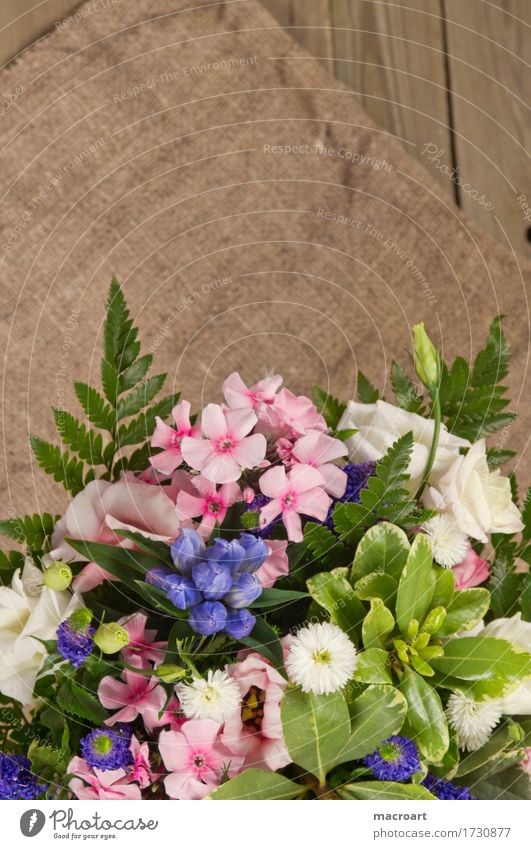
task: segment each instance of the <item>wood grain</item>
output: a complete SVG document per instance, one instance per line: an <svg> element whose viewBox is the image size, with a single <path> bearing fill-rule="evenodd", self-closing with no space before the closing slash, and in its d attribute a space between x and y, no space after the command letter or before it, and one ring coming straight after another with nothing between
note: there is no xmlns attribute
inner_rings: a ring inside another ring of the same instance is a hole
<svg viewBox="0 0 531 849"><path fill-rule="evenodd" d="M527 0L495 0L487 3L482 0L445 0L456 152L461 178L475 191L480 191L494 206L494 210L488 210L466 189L460 190L460 203L464 211L499 241L531 256L531 245L528 239L528 227L518 198L524 195L531 208L531 173L529 169L529 146L531 131L528 111L531 3Z"/></svg>
<svg viewBox="0 0 531 849"><path fill-rule="evenodd" d="M0 68L17 56L24 49L54 27L56 23L64 19L79 4L79 0L0 0Z"/></svg>

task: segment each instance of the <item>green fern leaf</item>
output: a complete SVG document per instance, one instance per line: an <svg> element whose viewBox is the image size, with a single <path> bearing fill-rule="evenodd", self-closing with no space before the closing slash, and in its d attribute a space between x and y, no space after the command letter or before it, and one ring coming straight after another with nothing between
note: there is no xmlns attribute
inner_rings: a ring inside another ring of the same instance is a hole
<svg viewBox="0 0 531 849"><path fill-rule="evenodd" d="M118 420L134 415L139 412L149 404L152 399L156 396L162 387L166 378L165 373L152 376L132 390L132 392L124 398L118 401L116 415Z"/></svg>
<svg viewBox="0 0 531 849"><path fill-rule="evenodd" d="M40 467L47 473L53 476L54 480L63 484L66 490L75 495L84 488L83 469L83 463L75 458L61 452L60 448L37 437L31 435L30 440L33 451Z"/></svg>
<svg viewBox="0 0 531 849"><path fill-rule="evenodd" d="M116 417L116 413L106 402L97 390L87 384L80 382L75 382L74 385L76 396L84 411L88 418L95 426L112 433L115 425Z"/></svg>

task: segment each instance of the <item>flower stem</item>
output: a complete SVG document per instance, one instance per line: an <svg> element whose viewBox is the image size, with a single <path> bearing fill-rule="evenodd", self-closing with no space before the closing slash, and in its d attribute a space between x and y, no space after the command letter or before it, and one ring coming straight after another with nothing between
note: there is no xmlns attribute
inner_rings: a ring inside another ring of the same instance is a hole
<svg viewBox="0 0 531 849"><path fill-rule="evenodd" d="M442 414L439 393L439 388L437 387L433 400L433 404L432 411L434 419L434 429L432 442L426 465L421 483L416 495L416 499L419 500L427 484L435 460L439 439L441 427L441 420Z"/></svg>

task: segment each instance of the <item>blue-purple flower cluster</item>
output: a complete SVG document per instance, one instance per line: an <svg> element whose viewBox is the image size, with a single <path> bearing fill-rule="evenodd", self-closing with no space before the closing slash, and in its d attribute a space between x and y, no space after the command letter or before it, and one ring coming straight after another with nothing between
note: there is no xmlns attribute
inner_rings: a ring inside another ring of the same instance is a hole
<svg viewBox="0 0 531 849"><path fill-rule="evenodd" d="M363 763L371 769L376 778L382 781L404 782L409 780L421 767L418 751L414 742L408 737L395 735L386 740L371 754L363 758Z"/></svg>
<svg viewBox="0 0 531 849"><path fill-rule="evenodd" d="M22 755L6 755L0 751L0 800L32 800L42 795L47 790L47 785L37 783L37 777L31 771L31 761Z"/></svg>
<svg viewBox="0 0 531 849"><path fill-rule="evenodd" d="M127 767L131 762L133 758L130 748L132 731L130 725L119 723L113 728L94 729L80 741L82 756L90 766L102 770L113 770Z"/></svg>
<svg viewBox="0 0 531 849"><path fill-rule="evenodd" d="M191 529L183 529L180 536L172 545L171 552L178 574L163 566L151 569L147 576L147 581L163 590L167 597L176 608L189 611L189 624L196 633L208 636L222 631L235 639L242 639L250 634L256 622L255 616L246 608L262 594L262 587L255 573L270 553L265 541L249 533L242 533L238 539L228 540L217 538L207 547L197 532Z"/></svg>
<svg viewBox="0 0 531 849"><path fill-rule="evenodd" d="M335 508L338 503L345 503L352 502L359 503L361 492L367 485L369 477L374 473L377 464L373 462L364 462L359 464L348 463L341 468L347 474L347 484L344 494L339 498L333 498L326 518L323 523L331 530L334 529L332 516Z"/></svg>
<svg viewBox="0 0 531 849"><path fill-rule="evenodd" d="M432 775L428 774L422 783L426 789L440 800L473 800L476 798L471 795L469 788L456 785L452 782L443 780Z"/></svg>
<svg viewBox="0 0 531 849"><path fill-rule="evenodd" d="M96 628L91 625L92 617L92 612L84 608L73 612L69 618L60 623L57 632L57 649L64 659L69 660L74 667L78 668L84 663L94 646L93 638Z"/></svg>

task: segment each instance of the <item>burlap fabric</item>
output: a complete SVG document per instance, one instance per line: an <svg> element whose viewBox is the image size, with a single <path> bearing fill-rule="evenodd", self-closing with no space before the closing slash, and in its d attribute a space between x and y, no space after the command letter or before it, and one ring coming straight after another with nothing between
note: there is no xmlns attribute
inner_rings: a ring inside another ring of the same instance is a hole
<svg viewBox="0 0 531 849"><path fill-rule="evenodd" d="M391 136L373 126L350 91L335 81L288 37L255 0L220 3L191 0L92 0L2 73L0 89L12 97L3 108L0 136L3 201L0 214L3 298L3 514L64 508L65 494L37 468L27 444L28 433L52 437L51 405L76 407L70 387L73 378L98 381L103 303L112 272L122 281L146 347L156 352L158 366L195 406L220 397L219 380L236 368L250 381L272 370L283 372L289 386L300 393L316 381L344 397L353 397L358 366L388 393L391 358L407 359L410 323L422 320L449 356L459 352L471 359L496 312L507 313L506 327L515 356L509 385L521 420L494 442L524 450L527 434L524 417L529 388L527 368L529 324L523 271L515 257L464 221L428 175ZM517 468L522 480L529 479L529 462L522 452Z"/></svg>

